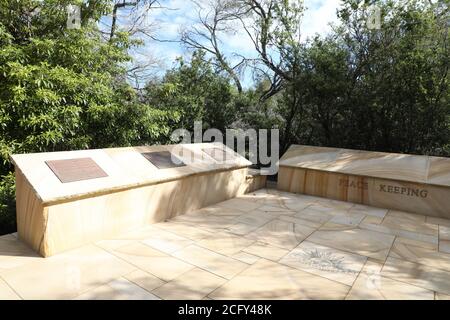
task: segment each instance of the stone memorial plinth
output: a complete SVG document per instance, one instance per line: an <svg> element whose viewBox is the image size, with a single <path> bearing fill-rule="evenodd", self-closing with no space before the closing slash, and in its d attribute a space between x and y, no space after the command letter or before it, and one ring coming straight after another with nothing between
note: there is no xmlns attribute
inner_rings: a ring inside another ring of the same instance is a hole
<svg viewBox="0 0 450 320"><path fill-rule="evenodd" d="M248 174L249 161L219 143L197 144L135 147L76 151L12 155L12 160L15 166L18 237L45 257L92 242L113 237L125 232L226 200L250 191L260 185L258 178ZM219 158L224 155L228 156L224 162Z"/></svg>
<svg viewBox="0 0 450 320"><path fill-rule="evenodd" d="M450 218L450 158L364 151L310 146L292 145L279 161L278 189L286 191L322 197L385 208L406 211L435 217Z"/></svg>

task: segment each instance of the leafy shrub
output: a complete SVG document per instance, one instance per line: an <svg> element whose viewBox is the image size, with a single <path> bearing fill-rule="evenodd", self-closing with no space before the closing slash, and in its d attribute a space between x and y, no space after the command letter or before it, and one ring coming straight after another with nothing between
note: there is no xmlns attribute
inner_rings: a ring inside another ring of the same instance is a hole
<svg viewBox="0 0 450 320"><path fill-rule="evenodd" d="M11 172L8 175L0 177L0 235L3 234L14 232L16 228L15 202L15 181L14 176Z"/></svg>

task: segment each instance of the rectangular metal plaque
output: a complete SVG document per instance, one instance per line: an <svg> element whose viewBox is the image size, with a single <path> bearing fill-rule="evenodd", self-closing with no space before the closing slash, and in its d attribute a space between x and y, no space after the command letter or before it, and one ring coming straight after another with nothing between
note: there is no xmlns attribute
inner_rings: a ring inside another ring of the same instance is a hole
<svg viewBox="0 0 450 320"><path fill-rule="evenodd" d="M223 162L228 161L235 158L234 157L233 155L232 155L224 149L222 148L213 147L215 148L205 148L201 150L214 159L219 162Z"/></svg>
<svg viewBox="0 0 450 320"><path fill-rule="evenodd" d="M76 159L71 159L57 160L45 161L48 167L49 167L62 183L66 183L85 180L100 178L108 176L97 164L92 158L78 158Z"/></svg>
<svg viewBox="0 0 450 320"><path fill-rule="evenodd" d="M187 166L181 160L173 155L168 151L162 151L160 152L154 152L142 153L143 156L154 165L159 169L164 169Z"/></svg>

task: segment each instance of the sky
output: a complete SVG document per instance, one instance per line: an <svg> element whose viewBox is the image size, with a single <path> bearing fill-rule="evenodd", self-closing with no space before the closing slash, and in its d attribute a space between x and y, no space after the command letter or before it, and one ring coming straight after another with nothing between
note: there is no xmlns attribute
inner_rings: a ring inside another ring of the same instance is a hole
<svg viewBox="0 0 450 320"><path fill-rule="evenodd" d="M159 60L155 67L155 72L160 76L164 74L166 70L172 68L175 64L176 57L183 57L188 58L190 54L183 45L176 41L179 39L181 29L186 26L191 26L195 24L197 19L197 8L193 2L189 0L160 0L165 9L153 9L149 14L147 23L151 24L154 28L154 34L158 39L172 41L170 42L160 42L152 40L146 40L145 45L133 53L136 58L150 56ZM305 11L302 23L301 32L303 40L317 33L321 34L325 34L330 30L329 23L336 22L336 11L340 4L340 0L304 0ZM251 56L254 52L253 46L250 40L243 31L232 34L223 34L221 46L224 53L229 54L233 52L238 52L246 56ZM206 2L210 0L196 0L202 2ZM249 85L248 80L243 83Z"/></svg>

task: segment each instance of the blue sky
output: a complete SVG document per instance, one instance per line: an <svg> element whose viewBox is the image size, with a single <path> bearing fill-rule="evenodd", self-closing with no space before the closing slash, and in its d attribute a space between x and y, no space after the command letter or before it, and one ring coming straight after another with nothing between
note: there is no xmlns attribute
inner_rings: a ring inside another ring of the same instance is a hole
<svg viewBox="0 0 450 320"><path fill-rule="evenodd" d="M153 26L155 36L160 39L171 40L175 41L179 39L180 30L184 27L193 25L197 18L196 6L189 0L161 0L161 4L168 9L156 9L151 11L147 22ZM302 38L304 39L317 33L324 34L328 31L330 22L336 22L336 10L339 6L340 0L304 0L305 11L302 23ZM151 57L158 61L154 66L155 72L159 75L163 75L166 70L172 68L178 56L189 57L190 53L179 43L173 42L159 42L147 39L145 45L132 54L138 58ZM232 34L223 34L221 37L223 51L228 54L234 52L238 52L247 56L254 54L253 46L250 40L243 31ZM196 0L197 2L206 3L211 0Z"/></svg>

